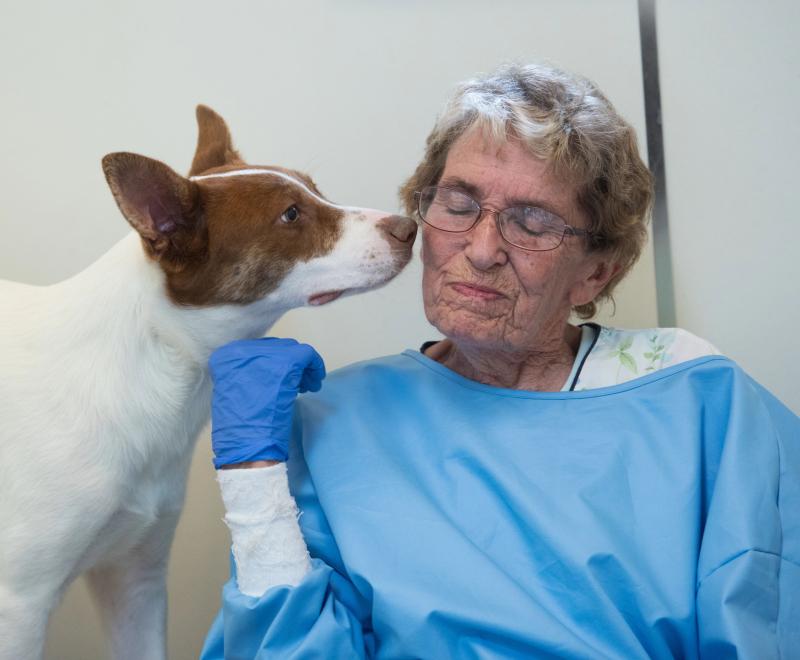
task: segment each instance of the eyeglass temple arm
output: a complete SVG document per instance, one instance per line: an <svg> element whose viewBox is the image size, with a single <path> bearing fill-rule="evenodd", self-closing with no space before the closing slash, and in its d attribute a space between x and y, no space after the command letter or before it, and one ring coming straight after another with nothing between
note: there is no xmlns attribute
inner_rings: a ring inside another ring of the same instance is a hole
<svg viewBox="0 0 800 660"><path fill-rule="evenodd" d="M593 232L589 230L575 227L565 224L565 232L573 235L582 236L589 236L593 235Z"/></svg>

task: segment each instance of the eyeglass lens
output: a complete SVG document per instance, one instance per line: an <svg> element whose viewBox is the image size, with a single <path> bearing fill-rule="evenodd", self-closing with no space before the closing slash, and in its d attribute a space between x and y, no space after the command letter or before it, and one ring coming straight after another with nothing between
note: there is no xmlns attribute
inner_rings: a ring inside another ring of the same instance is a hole
<svg viewBox="0 0 800 660"><path fill-rule="evenodd" d="M557 248L562 241L566 225L561 219L543 208L534 206L514 206L498 212L498 224L501 234L506 241L518 247L530 250L547 250ZM481 212L481 208L477 201L464 192L449 188L432 186L422 189L419 198L419 211L423 220L432 226L443 231L458 232L468 231L476 222Z"/></svg>

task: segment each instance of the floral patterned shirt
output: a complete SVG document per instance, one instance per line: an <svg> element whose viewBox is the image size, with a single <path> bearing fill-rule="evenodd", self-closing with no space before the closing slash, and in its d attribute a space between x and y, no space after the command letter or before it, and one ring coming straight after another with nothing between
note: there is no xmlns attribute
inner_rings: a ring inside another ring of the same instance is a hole
<svg viewBox="0 0 800 660"><path fill-rule="evenodd" d="M594 324L588 324L597 334L594 344L585 357L573 389L577 391L616 385L656 371L662 368L704 356L721 354L719 350L707 341L679 328L658 328L631 330L605 327Z"/></svg>

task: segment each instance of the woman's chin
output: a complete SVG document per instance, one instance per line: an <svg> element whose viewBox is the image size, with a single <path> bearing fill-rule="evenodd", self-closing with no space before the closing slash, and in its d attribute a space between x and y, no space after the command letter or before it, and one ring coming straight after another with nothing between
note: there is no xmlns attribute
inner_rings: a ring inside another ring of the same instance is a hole
<svg viewBox="0 0 800 660"><path fill-rule="evenodd" d="M485 319L463 318L451 318L438 322L430 321L440 333L458 345L464 346L468 345L483 346L490 348L505 344L503 333L496 327L487 326Z"/></svg>

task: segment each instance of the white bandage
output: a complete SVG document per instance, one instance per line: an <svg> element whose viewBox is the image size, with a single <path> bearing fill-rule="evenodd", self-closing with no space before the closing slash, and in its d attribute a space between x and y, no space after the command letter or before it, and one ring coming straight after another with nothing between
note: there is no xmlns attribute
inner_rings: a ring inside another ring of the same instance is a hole
<svg viewBox="0 0 800 660"><path fill-rule="evenodd" d="M278 585L297 585L310 570L309 554L298 523L299 510L289 490L285 462L260 468L217 470L217 477L226 511L224 519L231 533L233 554L236 565L238 589L246 595L260 596L270 587Z"/></svg>

